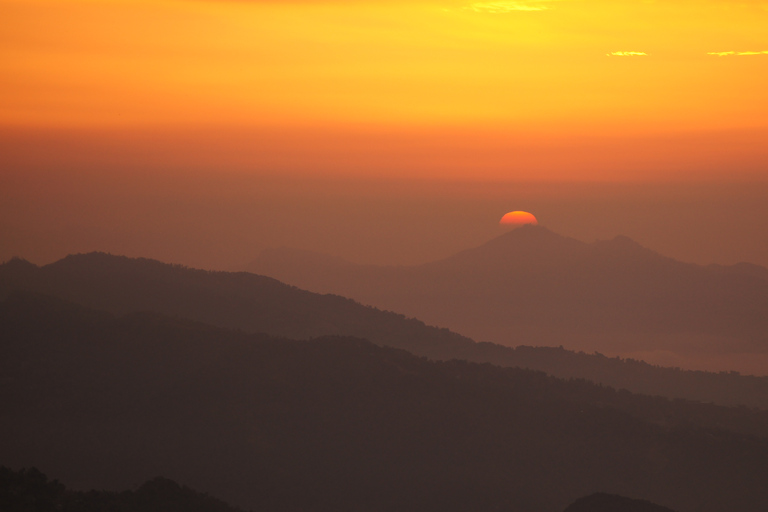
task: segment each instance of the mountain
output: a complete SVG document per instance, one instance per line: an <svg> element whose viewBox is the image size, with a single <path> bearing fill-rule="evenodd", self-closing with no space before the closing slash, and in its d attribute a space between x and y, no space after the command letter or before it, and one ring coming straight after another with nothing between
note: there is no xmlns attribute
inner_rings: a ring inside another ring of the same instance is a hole
<svg viewBox="0 0 768 512"><path fill-rule="evenodd" d="M578 500L566 508L564 512L674 512L671 509L654 504L645 500L637 500L619 496L602 493L595 493L595 494L582 498Z"/></svg>
<svg viewBox="0 0 768 512"><path fill-rule="evenodd" d="M93 490L85 492L68 489L56 480L49 480L47 476L35 468L16 471L0 466L0 510L5 512L100 512L104 511L139 512L243 512L209 496L196 492L171 480L159 477L147 481L137 489L114 492Z"/></svg>
<svg viewBox="0 0 768 512"><path fill-rule="evenodd" d="M303 510L460 511L518 510L524 512L559 512L580 497L598 491L650 500L681 512L762 511L768 507L768 419L764 413L634 395L582 381L563 381L536 372L456 361L436 362L346 336L297 341L229 330L151 313L134 313L118 317L44 296L14 293L0 304L0 452L7 467L38 467L76 489L126 489L158 474L241 507L278 512Z"/></svg>
<svg viewBox="0 0 768 512"><path fill-rule="evenodd" d="M472 344L471 340L446 330L428 327L421 321L363 306L342 296L316 294L284 284L272 278L247 273L214 272L183 267L142 258L130 258L100 253L70 255L50 265L38 267L23 260L15 259L0 265L0 298L14 290L32 291L59 297L85 306L118 314L140 311L151 311L195 320L218 326L304 339L322 335L350 335L368 339L374 342L421 352L428 352L433 346L443 350L460 350Z"/></svg>
<svg viewBox="0 0 768 512"><path fill-rule="evenodd" d="M768 361L768 269L746 264L731 267L690 265L664 257L622 236L611 240L586 243L556 234L540 226L523 226L477 247L436 262L410 267L356 265L288 249L265 250L247 269L320 293L337 293L380 308L397 311L435 325L441 325L479 341L489 341L506 345L562 345L571 349L640 358L696 368L718 360L726 361L721 370L741 368L765 374Z"/></svg>
<svg viewBox="0 0 768 512"><path fill-rule="evenodd" d="M513 348L485 342L478 343L445 329L428 326L418 320L364 306L339 296L316 294L283 284L271 278L245 273L210 272L144 259L136 259L99 253L70 256L42 268L17 258L0 265L0 297L8 295L13 290L22 290L55 296L89 307L120 315L132 312L147 311L204 322L216 326L302 339L325 335L343 335L364 338L380 345L405 349L417 355L442 360L459 359L540 370L563 378L583 378L640 393L698 400L726 405L741 405L768 409L768 378L745 376L734 373L709 373L657 367L635 360L624 360L554 348L522 346Z"/></svg>
<svg viewBox="0 0 768 512"><path fill-rule="evenodd" d="M114 491L73 491L56 480L52 480L35 468L16 471L0 466L0 509L6 512L77 512L111 510L118 510L125 512L242 512L214 498L194 491L171 480L159 477L147 481L136 490ZM675 512L670 509L653 504L644 500L637 500L600 493L576 500L564 512Z"/></svg>

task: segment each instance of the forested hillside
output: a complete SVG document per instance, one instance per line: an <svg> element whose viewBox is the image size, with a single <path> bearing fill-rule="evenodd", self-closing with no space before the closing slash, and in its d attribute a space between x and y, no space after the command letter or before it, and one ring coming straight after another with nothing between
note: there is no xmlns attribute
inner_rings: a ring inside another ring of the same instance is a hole
<svg viewBox="0 0 768 512"><path fill-rule="evenodd" d="M247 273L208 272L144 259L135 259L98 253L71 256L52 264L41 267L16 259L0 265L0 297L14 290L35 291L63 298L86 306L119 314L141 311L152 311L224 327L301 339L327 335L344 335L365 338L379 345L405 349L415 354L439 360L459 359L540 370L559 377L586 379L639 393L697 400L727 405L741 405L768 409L768 377L758 377L677 370L657 367L637 361L627 361L555 348L523 346L524 338L519 339L520 347L512 348L490 343L478 343L445 329L428 326L419 320L365 306L338 296L316 294L288 286L273 279Z"/></svg>
<svg viewBox="0 0 768 512"><path fill-rule="evenodd" d="M37 467L78 489L123 489L159 474L242 507L269 510L359 510L424 511L507 510L559 512L579 497L598 491L647 499L682 512L735 510L761 512L768 506L768 440L758 434L767 432L765 414L619 393L584 381L562 381L537 372L457 361L431 362L400 350L380 347L359 339L336 337L297 341L231 331L150 313L132 314L119 318L46 297L14 294L0 306L0 373L3 377L0 418L0 450L8 467Z"/></svg>

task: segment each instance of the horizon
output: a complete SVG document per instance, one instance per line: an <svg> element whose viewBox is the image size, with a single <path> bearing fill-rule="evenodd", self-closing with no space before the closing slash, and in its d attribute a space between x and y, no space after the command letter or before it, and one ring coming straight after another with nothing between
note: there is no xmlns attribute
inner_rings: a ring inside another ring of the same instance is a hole
<svg viewBox="0 0 768 512"><path fill-rule="evenodd" d="M746 261L738 261L728 264L714 262L710 263L701 263L674 258L655 249L642 244L627 235L619 234L605 238L596 238L592 240L584 240L557 232L542 223L513 226L502 226L499 232L476 245L460 248L455 252L444 254L432 260L408 264L394 263L370 263L353 261L346 259L340 255L329 252L325 252L284 245L264 247L256 254L256 258L263 253L276 250L292 250L336 258L347 263L364 266L418 266L442 260L468 250L478 249L495 240L513 235L518 230L536 230L545 231L556 236L577 241L586 245L592 245L602 242L611 242L624 239L636 244L639 248L646 249L658 255L681 263L690 264L702 267L713 266L736 266L742 264L756 265L767 269L768 266ZM39 266L43 266L60 261L68 257L95 254L101 254L118 257L126 257L132 259L146 259L168 264L181 264L175 261L168 261L144 255L130 255L97 249L86 251L72 252L54 260L43 262L36 262L21 255L14 255L0 261L0 265L15 260L21 260ZM214 271L235 272L243 270L238 268L226 269L207 268L184 265L189 268Z"/></svg>
<svg viewBox="0 0 768 512"><path fill-rule="evenodd" d="M768 183L625 184L607 183L501 183L388 180L334 180L317 177L296 182L291 176L267 178L262 176L149 173L73 174L69 172L29 173L11 172L0 175L0 238L0 261L16 256L44 265L72 253L98 251L152 258L206 269L237 270L255 258L264 248L286 246L334 255L359 264L422 264L483 243L503 232L497 221L506 212L519 209L532 212L541 223L557 233L586 242L623 235L665 256L700 265L750 263L768 267Z"/></svg>
<svg viewBox="0 0 768 512"><path fill-rule="evenodd" d="M363 264L416 264L477 244L493 235L497 219L508 210L528 210L557 232L586 241L623 234L670 257L699 264L748 262L768 267L768 103L759 100L768 86L768 9L758 0L735 4L724 0L649 2L634 0L524 0L514 2L347 0L238 1L198 0L110 0L0 0L6 22L0 30L4 56L0 63L0 187L0 260L18 255L43 264L73 252L97 250L162 259L203 268L232 269L247 263L264 247L286 245L333 254Z"/></svg>

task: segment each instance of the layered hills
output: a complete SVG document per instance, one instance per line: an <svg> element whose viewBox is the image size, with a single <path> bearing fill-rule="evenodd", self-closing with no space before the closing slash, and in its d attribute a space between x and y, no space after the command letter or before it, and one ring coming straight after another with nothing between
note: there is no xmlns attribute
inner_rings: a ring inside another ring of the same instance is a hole
<svg viewBox="0 0 768 512"><path fill-rule="evenodd" d="M588 243L558 235L540 226L523 226L477 247L436 262L411 267L356 265L342 260L289 249L266 250L247 269L309 290L343 295L380 308L397 311L435 325L443 326L476 340L511 345L564 346L571 349L652 360L690 368L697 367L765 373L768 361L768 269L749 264L704 267L680 262L655 253L624 237Z"/></svg>
<svg viewBox="0 0 768 512"><path fill-rule="evenodd" d="M341 510L424 511L505 510L559 512L580 497L600 492L652 501L680 512L763 511L768 507L768 419L764 413L634 395L582 381L562 381L537 372L457 361L437 362L347 336L298 341L225 329L149 312L116 316L45 296L13 293L0 304L0 453L9 467L35 466L78 489L125 489L159 474L242 507L258 510Z"/></svg>
<svg viewBox="0 0 768 512"><path fill-rule="evenodd" d="M0 465L0 508L5 512L88 512L116 511L125 512L242 512L211 496L197 492L166 478L156 477L147 481L135 490L111 491L96 490L80 491L70 489L56 480L52 480L35 468L23 469L15 471ZM597 493L577 500L567 508L564 512L675 512L646 501L601 493Z"/></svg>
<svg viewBox="0 0 768 512"><path fill-rule="evenodd" d="M120 315L133 312L148 311L204 322L216 326L302 339L326 335L340 335L360 337L381 345L404 349L418 355L440 360L459 359L541 370L556 376L568 378L583 378L640 393L698 400L728 405L743 405L768 409L768 378L745 376L734 373L712 373L657 367L635 360L626 360L570 351L561 348L521 346L513 348L491 343L476 343L447 329L428 326L416 319L366 306L336 295L321 295L286 285L272 278L246 273L208 272L146 259L137 259L98 253L69 256L52 264L40 267L18 259L0 265L0 296L8 295L13 290L24 290L52 295L89 307ZM559 340L566 344L570 338L565 337Z"/></svg>
<svg viewBox="0 0 768 512"><path fill-rule="evenodd" d="M15 471L0 465L0 509L4 512L173 512L243 512L213 497L194 491L171 480L160 477L149 479L135 490L107 491L100 490L78 491L69 489L57 480L52 480L35 468L27 468Z"/></svg>

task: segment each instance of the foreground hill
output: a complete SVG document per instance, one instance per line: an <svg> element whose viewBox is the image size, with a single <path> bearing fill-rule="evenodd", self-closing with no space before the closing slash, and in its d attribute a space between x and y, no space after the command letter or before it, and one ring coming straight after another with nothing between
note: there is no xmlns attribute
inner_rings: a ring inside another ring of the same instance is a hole
<svg viewBox="0 0 768 512"><path fill-rule="evenodd" d="M410 267L389 267L357 265L303 251L284 249L265 251L248 269L312 291L340 294L377 307L397 311L458 332L477 340L510 345L563 345L571 349L679 362L680 366L714 365L723 361L720 370L741 368L768 373L768 269L748 264L704 267L668 259L624 237L589 244L555 234L543 227L524 226L477 247L436 262Z"/></svg>
<svg viewBox="0 0 768 512"><path fill-rule="evenodd" d="M565 512L675 512L668 508L660 506L644 500L636 500L614 495L602 493L597 493L587 497L581 498L566 508Z"/></svg>
<svg viewBox="0 0 768 512"><path fill-rule="evenodd" d="M44 293L119 315L139 311L152 311L224 327L303 339L325 335L340 335L361 337L380 345L404 349L419 355L441 360L458 359L535 369L565 378L584 378L640 393L692 399L728 405L743 405L768 409L768 378L666 369L635 361L625 361L553 348L519 346L515 349L491 343L478 343L450 331L428 326L418 320L364 306L339 296L316 294L285 285L271 278L245 273L209 272L143 259L134 259L100 253L70 256L52 264L40 267L18 259L0 265L0 298L15 289Z"/></svg>
<svg viewBox="0 0 768 512"><path fill-rule="evenodd" d="M136 489L117 492L91 490L86 492L70 490L56 480L49 480L47 476L34 468L16 471L0 466L0 510L6 512L243 512L210 496L197 492L170 480L159 477L149 480Z"/></svg>
<svg viewBox="0 0 768 512"><path fill-rule="evenodd" d="M768 426L766 414L620 393L590 383L561 381L536 372L460 362L431 362L408 353L345 337L297 341L231 331L147 313L116 317L45 297L14 294L0 305L0 451L9 467L36 467L79 489L124 489L159 474L242 507L273 511L324 510L438 511L497 510L559 512L576 499L597 491L646 499L682 512L763 511L768 507Z"/></svg>
<svg viewBox="0 0 768 512"><path fill-rule="evenodd" d="M142 484L138 489L116 492L91 490L86 492L70 490L56 480L51 480L35 468L16 471L0 466L0 509L4 512L96 512L116 511L125 512L242 512L214 498L194 491L165 478L157 477ZM612 495L596 494L579 500L567 508L565 512L674 512L667 508L658 506L646 501L630 499Z"/></svg>

